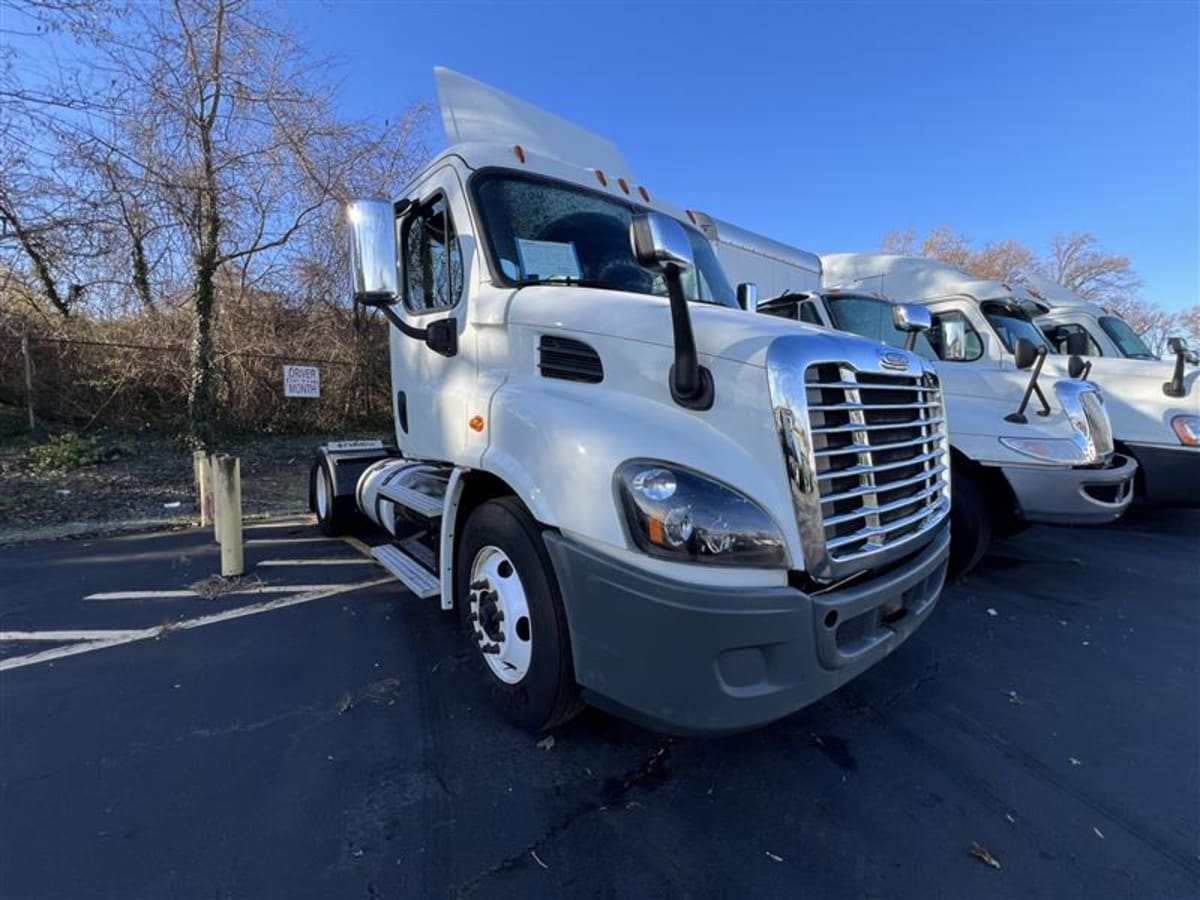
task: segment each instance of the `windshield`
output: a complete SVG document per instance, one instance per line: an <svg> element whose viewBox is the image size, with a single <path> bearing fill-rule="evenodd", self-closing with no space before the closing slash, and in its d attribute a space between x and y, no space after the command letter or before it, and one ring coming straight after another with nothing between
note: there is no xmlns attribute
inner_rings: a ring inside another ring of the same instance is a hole
<svg viewBox="0 0 1200 900"><path fill-rule="evenodd" d="M662 296L667 294L665 279L639 266L631 252L629 224L638 206L592 191L548 179L504 171L480 174L471 182L493 260L506 284L560 282ZM696 265L682 276L684 294L689 300L736 307L735 296L707 239L696 229L685 226Z"/></svg>
<svg viewBox="0 0 1200 900"><path fill-rule="evenodd" d="M1012 353L1017 339L1023 337L1028 338L1037 347L1046 347L1048 351L1052 350L1044 335L1023 311L1011 306L995 303L984 303L983 308L984 315L997 333L1007 351Z"/></svg>
<svg viewBox="0 0 1200 900"><path fill-rule="evenodd" d="M1117 316L1104 316L1099 319L1100 326L1116 345L1121 354L1126 358L1148 360L1160 358L1154 354L1127 322Z"/></svg>
<svg viewBox="0 0 1200 900"><path fill-rule="evenodd" d="M860 295L842 295L838 296L826 296L826 303L836 328L896 347L906 347L909 335L895 327L893 317L893 302ZM960 311L950 310L932 314L932 328L917 334L913 350L924 358L934 361L972 362L979 359L983 352L982 341L970 322ZM945 345L950 335L958 335L953 339L962 343L953 349Z"/></svg>

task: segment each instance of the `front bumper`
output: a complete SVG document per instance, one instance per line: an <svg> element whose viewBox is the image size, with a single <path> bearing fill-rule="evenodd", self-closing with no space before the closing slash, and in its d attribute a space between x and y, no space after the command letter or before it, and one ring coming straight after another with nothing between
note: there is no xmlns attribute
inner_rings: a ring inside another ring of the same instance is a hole
<svg viewBox="0 0 1200 900"><path fill-rule="evenodd" d="M1128 445L1129 452L1136 458L1141 471L1140 486L1140 498L1149 505L1161 507L1200 507L1200 448L1180 446L1174 447L1142 445Z"/></svg>
<svg viewBox="0 0 1200 900"><path fill-rule="evenodd" d="M814 596L792 587L744 589L693 585L634 570L594 550L550 531L544 535L561 587L570 630L576 678L589 702L651 727L677 734L717 734L753 728L790 714L828 694L888 655L926 619L936 602L946 575L949 529L944 525L923 551L888 572L860 584Z"/></svg>
<svg viewBox="0 0 1200 900"><path fill-rule="evenodd" d="M1133 484L1138 466L1132 457L1116 454L1105 468L1063 468L1048 466L1005 466L1000 468L1014 493L1023 519L1032 523L1064 525L1104 524L1118 519L1128 507L1133 497Z"/></svg>

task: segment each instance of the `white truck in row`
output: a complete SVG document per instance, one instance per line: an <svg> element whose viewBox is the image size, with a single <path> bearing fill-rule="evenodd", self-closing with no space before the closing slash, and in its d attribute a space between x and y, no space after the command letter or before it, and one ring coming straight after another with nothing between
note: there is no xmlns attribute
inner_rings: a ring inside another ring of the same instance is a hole
<svg viewBox="0 0 1200 900"><path fill-rule="evenodd" d="M688 213L714 244L728 276L770 284L769 295L763 296L757 311L864 336L896 347L911 347L925 359L936 362L949 419L954 494L950 572L964 574L980 560L993 536L1012 534L1033 523L1076 525L1109 523L1123 514L1131 501L1137 462L1115 450L1107 404L1094 385L1054 370L1042 376L1049 347L1001 285L972 279L955 269L925 260L877 254L836 254L819 257L693 211ZM927 310L932 328L915 333L904 324L914 317L913 302Z"/></svg>
<svg viewBox="0 0 1200 900"><path fill-rule="evenodd" d="M783 716L825 695L889 654L929 617L944 582L949 545L950 457L939 376L918 354L835 332L743 312L709 243L683 212L634 180L621 154L608 141L474 80L439 68L438 95L449 144L394 199L355 201L348 208L355 299L389 318L396 447L345 441L320 448L311 470L311 502L323 530L336 534L362 513L387 533L373 555L414 593L457 612L490 695L512 721L533 729L551 728L587 702L676 733L715 733L749 728Z"/></svg>
<svg viewBox="0 0 1200 900"><path fill-rule="evenodd" d="M1138 461L1137 495L1148 504L1163 507L1200 507L1200 360L1181 337L1168 340L1171 360L1160 360L1126 320L1097 304L1090 303L1059 284L1032 275L1013 287L1013 293L1058 353L1077 354L1087 359L1087 377L1099 384L1106 397L1118 448Z"/></svg>

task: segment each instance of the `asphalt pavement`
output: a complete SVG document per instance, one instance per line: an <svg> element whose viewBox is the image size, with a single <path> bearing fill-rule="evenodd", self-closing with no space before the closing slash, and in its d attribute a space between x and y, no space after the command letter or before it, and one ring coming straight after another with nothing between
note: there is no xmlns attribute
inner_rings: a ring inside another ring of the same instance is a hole
<svg viewBox="0 0 1200 900"><path fill-rule="evenodd" d="M1048 897L1196 897L1200 886L1200 513L1134 513L1114 527L1084 530L1036 528L999 544L969 579L948 589L926 626L884 662L824 701L765 729L722 739L670 739L591 710L542 741L507 727L481 701L453 617L410 595L352 546L298 522L251 528L246 554L253 576L239 593L204 599L188 587L217 569L217 549L202 531L52 543L0 549L0 896L9 897Z"/></svg>

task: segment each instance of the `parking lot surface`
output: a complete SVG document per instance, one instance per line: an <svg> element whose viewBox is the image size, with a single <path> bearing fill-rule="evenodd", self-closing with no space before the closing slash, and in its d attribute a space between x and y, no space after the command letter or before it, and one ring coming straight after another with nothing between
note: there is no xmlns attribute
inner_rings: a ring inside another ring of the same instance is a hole
<svg viewBox="0 0 1200 900"><path fill-rule="evenodd" d="M928 624L886 661L824 701L755 733L713 740L665 738L591 710L543 741L508 728L480 700L453 618L410 596L354 547L297 522L248 529L245 592L204 599L187 587L217 570L217 549L201 531L15 547L0 551L0 893L5 897L933 897L1183 897L1200 895L1200 515L1134 512L1117 526L1096 530L1037 529L1000 543L970 579L947 590Z"/></svg>

